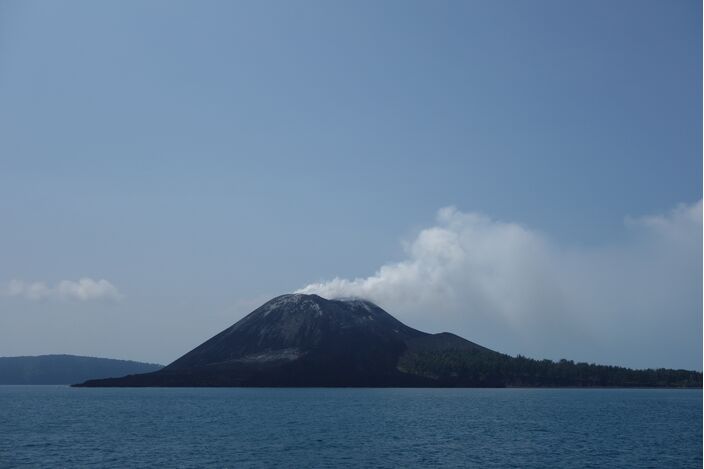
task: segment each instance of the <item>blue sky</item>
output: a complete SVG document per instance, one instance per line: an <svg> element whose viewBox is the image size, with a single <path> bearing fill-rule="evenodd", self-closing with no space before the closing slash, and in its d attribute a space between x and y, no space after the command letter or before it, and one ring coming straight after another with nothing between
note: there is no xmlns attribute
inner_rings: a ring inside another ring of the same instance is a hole
<svg viewBox="0 0 704 469"><path fill-rule="evenodd" d="M378 302L412 326L452 331L510 353L626 364L701 368L701 245L643 247L651 217L679 226L678 203L701 212L702 66L700 1L617 1L317 2L57 2L7 1L0 4L0 273L0 355L64 352L168 362L236 320L267 298L317 282L372 277L381 266L414 258L408 249L425 231L451 222L435 218L442 207L456 206L461 233L479 226L461 214L480 214L499 228L517 225L549 247L549 265L574 257L575 278L606 269L594 258L614 258L629 280L641 271L624 252L671 259L669 248L683 253L681 263L652 264L650 268L679 279L678 289L663 286L661 299L676 291L687 300L649 313L653 320L634 333L633 314L605 324L630 336L627 346L600 342L599 322L588 340L577 330L567 343L553 343L546 337L560 332L544 326L531 331L483 317L499 307L486 302L461 306L440 300L428 303L426 316L384 296ZM576 280L559 293L572 298L561 320L571 324L586 291L577 291ZM75 282L82 278L110 282L109 298L87 295ZM448 282L467 292L478 284L475 269L464 269ZM524 271L512 264L504 286L512 291ZM654 290L655 275L629 284L634 291ZM663 332L660 321L674 313L682 328ZM657 353L647 345L659 330L667 350ZM625 310L643 309L627 296L613 301ZM604 305L589 305L603 310L599 318L619 316ZM515 339L509 327L523 329L527 337ZM701 213L691 229L701 237Z"/></svg>

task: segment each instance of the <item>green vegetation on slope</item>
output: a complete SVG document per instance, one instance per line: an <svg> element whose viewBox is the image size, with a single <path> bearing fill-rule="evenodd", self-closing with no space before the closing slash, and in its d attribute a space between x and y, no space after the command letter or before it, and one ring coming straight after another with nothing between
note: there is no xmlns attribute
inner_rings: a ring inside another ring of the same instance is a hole
<svg viewBox="0 0 704 469"><path fill-rule="evenodd" d="M449 385L468 386L499 386L562 387L569 386L594 387L702 387L702 373L683 370L659 369L635 370L623 367L578 363L564 359L557 362L545 359L541 360L530 359L522 356L514 357L490 351L469 352L465 350L454 349L434 350L408 351L399 359L398 369L406 373L423 376Z"/></svg>

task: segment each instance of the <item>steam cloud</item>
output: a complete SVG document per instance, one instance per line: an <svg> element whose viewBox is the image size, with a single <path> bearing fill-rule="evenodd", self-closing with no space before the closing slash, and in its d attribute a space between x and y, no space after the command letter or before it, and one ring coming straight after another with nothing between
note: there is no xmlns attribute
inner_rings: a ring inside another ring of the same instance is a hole
<svg viewBox="0 0 704 469"><path fill-rule="evenodd" d="M362 297L375 302L414 326L432 331L449 330L488 346L510 353L523 353L538 357L559 358L563 357L635 366L664 366L701 368L702 289L702 200L691 205L680 205L668 214L626 219L625 242L589 248L561 246L540 233L519 224L497 221L478 213L464 213L451 206L438 211L436 226L422 230L415 239L405 245L407 259L381 266L373 276L352 279L338 278L305 286L298 293L315 293L327 298ZM667 353L657 353L661 347L667 347Z"/></svg>

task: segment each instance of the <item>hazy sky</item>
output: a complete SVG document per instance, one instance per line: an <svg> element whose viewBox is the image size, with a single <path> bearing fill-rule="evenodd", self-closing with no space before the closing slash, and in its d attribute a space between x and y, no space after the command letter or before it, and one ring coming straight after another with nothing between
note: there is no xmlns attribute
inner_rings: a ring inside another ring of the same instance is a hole
<svg viewBox="0 0 704 469"><path fill-rule="evenodd" d="M68 353L170 362L273 296L303 288L329 295L366 295L410 325L430 331L449 330L506 353L637 366L701 368L702 318L702 98L701 1L481 1L259 2L34 1L0 2L0 355Z"/></svg>

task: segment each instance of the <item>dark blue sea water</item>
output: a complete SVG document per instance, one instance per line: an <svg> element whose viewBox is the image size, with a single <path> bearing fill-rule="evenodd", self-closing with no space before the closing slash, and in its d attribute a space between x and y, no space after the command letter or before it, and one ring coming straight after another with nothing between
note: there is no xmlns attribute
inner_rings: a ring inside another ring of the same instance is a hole
<svg viewBox="0 0 704 469"><path fill-rule="evenodd" d="M0 466L77 467L89 465L107 467L360 467L600 467L702 467L702 390L466 389L79 389L49 386L0 386Z"/></svg>

